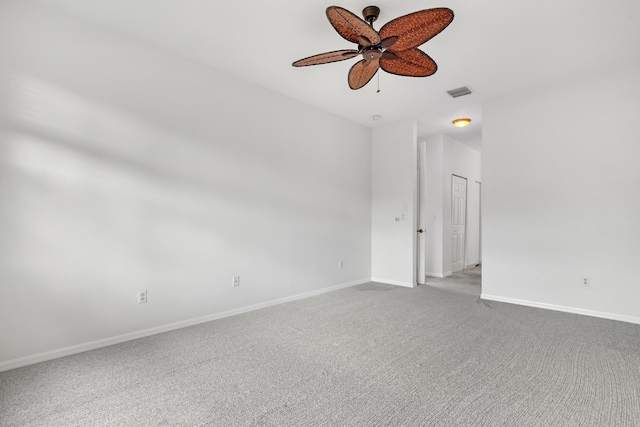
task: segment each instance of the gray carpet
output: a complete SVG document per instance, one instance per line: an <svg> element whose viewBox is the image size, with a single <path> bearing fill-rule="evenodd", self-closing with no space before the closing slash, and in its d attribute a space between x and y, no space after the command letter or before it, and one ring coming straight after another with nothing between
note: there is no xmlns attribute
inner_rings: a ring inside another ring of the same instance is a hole
<svg viewBox="0 0 640 427"><path fill-rule="evenodd" d="M475 284L453 283L457 278L412 289L370 283L266 309L15 370L0 374L0 426L407 426L640 426L640 326L479 300L478 273Z"/></svg>
<svg viewBox="0 0 640 427"><path fill-rule="evenodd" d="M430 286L443 288L472 295L480 296L481 290L481 267L478 267L466 269L455 273L445 278L427 277L426 284Z"/></svg>

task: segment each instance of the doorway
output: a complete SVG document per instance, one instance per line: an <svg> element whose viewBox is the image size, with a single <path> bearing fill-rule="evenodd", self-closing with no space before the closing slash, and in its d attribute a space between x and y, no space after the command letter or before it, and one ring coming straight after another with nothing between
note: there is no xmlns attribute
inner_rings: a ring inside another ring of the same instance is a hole
<svg viewBox="0 0 640 427"><path fill-rule="evenodd" d="M475 151L462 149L454 153L446 151L442 140L420 142L417 144L416 191L416 215L414 241L414 252L416 259L414 268L417 285L427 282L432 278L445 278L457 272L476 267L480 262L481 233L480 210L480 160ZM448 157L443 156L448 152Z"/></svg>

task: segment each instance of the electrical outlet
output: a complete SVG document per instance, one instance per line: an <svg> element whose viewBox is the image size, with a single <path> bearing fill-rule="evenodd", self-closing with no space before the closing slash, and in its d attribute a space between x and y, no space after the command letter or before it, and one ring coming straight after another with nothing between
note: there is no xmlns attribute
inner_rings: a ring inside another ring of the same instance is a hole
<svg viewBox="0 0 640 427"><path fill-rule="evenodd" d="M138 304L145 303L147 302L147 290L138 292Z"/></svg>
<svg viewBox="0 0 640 427"><path fill-rule="evenodd" d="M235 287L239 287L240 285L239 280L240 280L239 276L233 276L232 281L232 286Z"/></svg>
<svg viewBox="0 0 640 427"><path fill-rule="evenodd" d="M343 262L341 259L338 263L338 268L341 269L343 268Z"/></svg>
<svg viewBox="0 0 640 427"><path fill-rule="evenodd" d="M582 278L582 286L585 287L590 287L590 277L586 276Z"/></svg>

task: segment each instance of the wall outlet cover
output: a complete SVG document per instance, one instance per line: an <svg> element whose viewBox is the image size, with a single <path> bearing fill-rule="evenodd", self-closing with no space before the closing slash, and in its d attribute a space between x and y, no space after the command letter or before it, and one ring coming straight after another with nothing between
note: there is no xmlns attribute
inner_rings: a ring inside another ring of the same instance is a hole
<svg viewBox="0 0 640 427"><path fill-rule="evenodd" d="M138 304L146 303L147 301L147 290L138 292Z"/></svg>

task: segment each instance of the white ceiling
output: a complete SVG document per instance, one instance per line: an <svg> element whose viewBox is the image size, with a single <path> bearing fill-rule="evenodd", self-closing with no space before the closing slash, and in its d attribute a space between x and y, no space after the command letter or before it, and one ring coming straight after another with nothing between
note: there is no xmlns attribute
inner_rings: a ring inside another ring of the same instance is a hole
<svg viewBox="0 0 640 427"><path fill-rule="evenodd" d="M358 123L370 126L411 118L418 119L418 136L422 138L432 134L445 133L478 149L481 145L482 103L489 98L521 88L529 88L640 63L640 0L439 0L352 0L345 2L318 0L250 0L240 1L192 0L38 0L64 12L195 60ZM377 93L377 76L363 89L352 91L347 84L347 72L357 58L336 63L295 69L290 63L298 59L322 52L355 47L338 35L326 19L325 8L331 5L340 5L360 16L362 8L371 4L379 6L382 12L374 27L378 29L391 19L419 10L435 7L450 7L456 15L452 24L440 34L420 47L438 63L439 69L433 76L422 78L402 77L379 72L381 93ZM445 92L464 85L470 86L474 94L453 100ZM462 116L473 118L472 124L464 129L453 128L450 120ZM378 114L384 118L375 123L371 117Z"/></svg>

